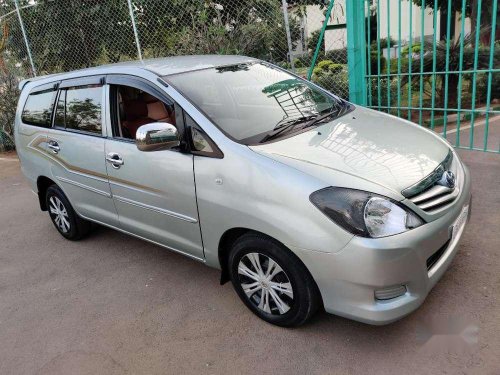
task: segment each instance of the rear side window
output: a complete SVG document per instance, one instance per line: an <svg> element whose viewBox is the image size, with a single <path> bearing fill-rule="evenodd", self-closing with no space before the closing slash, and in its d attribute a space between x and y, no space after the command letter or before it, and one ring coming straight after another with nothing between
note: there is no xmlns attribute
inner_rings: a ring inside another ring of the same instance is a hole
<svg viewBox="0 0 500 375"><path fill-rule="evenodd" d="M81 87L73 87L61 90L57 104L54 122L55 126L64 127L68 129L101 135L102 131L101 109L102 95L102 86L83 86Z"/></svg>
<svg viewBox="0 0 500 375"><path fill-rule="evenodd" d="M22 121L27 124L48 128L51 127L51 116L55 99L56 91L51 90L29 94L22 113Z"/></svg>

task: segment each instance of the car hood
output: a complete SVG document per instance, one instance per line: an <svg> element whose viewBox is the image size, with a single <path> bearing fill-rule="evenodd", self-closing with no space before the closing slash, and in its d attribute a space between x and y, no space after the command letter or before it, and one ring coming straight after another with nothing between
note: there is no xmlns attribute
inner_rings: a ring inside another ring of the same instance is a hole
<svg viewBox="0 0 500 375"><path fill-rule="evenodd" d="M433 133L405 120L366 108L358 107L355 110L341 117L305 132L274 142L250 147L255 151L301 170L319 177L331 184L341 176L346 174L384 187L398 193L429 175L447 156L449 149L446 143ZM335 176L334 181L328 175L328 171ZM345 184L340 180L336 185L341 186ZM318 166L322 171L318 174Z"/></svg>

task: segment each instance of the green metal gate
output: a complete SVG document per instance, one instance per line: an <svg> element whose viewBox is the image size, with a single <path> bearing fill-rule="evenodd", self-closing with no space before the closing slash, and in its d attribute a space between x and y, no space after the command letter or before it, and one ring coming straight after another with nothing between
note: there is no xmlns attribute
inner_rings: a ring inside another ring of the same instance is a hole
<svg viewBox="0 0 500 375"><path fill-rule="evenodd" d="M456 147L500 153L500 28L498 0L347 0L348 65L349 69L349 94L351 101L404 118L436 131Z"/></svg>

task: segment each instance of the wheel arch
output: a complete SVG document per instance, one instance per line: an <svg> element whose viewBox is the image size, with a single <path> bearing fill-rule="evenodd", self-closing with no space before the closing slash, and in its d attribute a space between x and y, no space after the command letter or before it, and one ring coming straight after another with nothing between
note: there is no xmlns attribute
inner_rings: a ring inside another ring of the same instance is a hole
<svg viewBox="0 0 500 375"><path fill-rule="evenodd" d="M218 253L219 261L221 269L221 273L220 284L222 285L230 280L228 265L229 254L232 247L235 242L244 235L251 233L267 238L277 243L290 251L290 253L300 261L311 277L316 286L321 303L322 305L322 297L319 288L315 279L303 261L291 250L287 246L277 239L265 233L252 229L241 227L236 227L227 230L223 234L219 242Z"/></svg>
<svg viewBox="0 0 500 375"><path fill-rule="evenodd" d="M229 276L229 272L227 263L228 261L229 253L234 243L243 235L251 232L264 234L250 229L241 227L237 227L226 230L221 237L219 243L218 250L218 254L219 262L221 269L221 273L220 284L222 285L230 280Z"/></svg>
<svg viewBox="0 0 500 375"><path fill-rule="evenodd" d="M46 196L47 189L52 185L57 185L53 180L45 176L38 176L36 184L37 184L38 196L41 211L47 211L47 207L45 198Z"/></svg>

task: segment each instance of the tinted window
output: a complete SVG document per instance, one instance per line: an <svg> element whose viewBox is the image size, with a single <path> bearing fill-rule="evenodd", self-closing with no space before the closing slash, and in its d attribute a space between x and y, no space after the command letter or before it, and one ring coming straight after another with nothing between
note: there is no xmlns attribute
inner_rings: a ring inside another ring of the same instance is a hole
<svg viewBox="0 0 500 375"><path fill-rule="evenodd" d="M44 127L51 127L51 116L56 92L52 90L46 91L35 93L29 95L23 110L22 117L22 122L29 124Z"/></svg>
<svg viewBox="0 0 500 375"><path fill-rule="evenodd" d="M69 88L61 92L60 99L63 99L64 92L66 98L65 105L65 112L64 116L65 120L65 128L100 134L102 133L101 110L102 90L102 86L89 86L85 87ZM59 109L62 105L60 100L58 104ZM58 111L57 116L60 120L60 111Z"/></svg>
<svg viewBox="0 0 500 375"><path fill-rule="evenodd" d="M168 76L164 78L169 81L201 109L212 121L231 137L246 144L260 143L270 132L294 121L298 123L324 114L335 113L345 106L344 102L336 97L325 93L306 81L299 79L288 73L262 63L248 63L237 65L206 69Z"/></svg>

